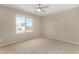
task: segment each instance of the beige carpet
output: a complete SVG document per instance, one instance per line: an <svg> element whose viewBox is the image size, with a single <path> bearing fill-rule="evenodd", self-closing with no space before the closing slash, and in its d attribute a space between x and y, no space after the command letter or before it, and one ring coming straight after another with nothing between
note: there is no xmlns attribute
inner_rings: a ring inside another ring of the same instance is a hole
<svg viewBox="0 0 79 59"><path fill-rule="evenodd" d="M35 39L34 39L22 42L18 43L5 46L0 48L0 53L4 53L9 54L9 53L13 54L17 54L15 53L20 54L47 54L48 52L48 54L52 53L53 54L62 53L66 54L64 53L79 53L79 46L77 45L65 42L53 39L39 38Z"/></svg>

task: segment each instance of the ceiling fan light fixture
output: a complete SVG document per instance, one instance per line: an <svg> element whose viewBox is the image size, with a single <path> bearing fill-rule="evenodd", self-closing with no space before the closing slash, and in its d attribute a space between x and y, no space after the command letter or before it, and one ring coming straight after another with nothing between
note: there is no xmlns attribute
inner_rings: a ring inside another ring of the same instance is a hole
<svg viewBox="0 0 79 59"><path fill-rule="evenodd" d="M40 12L41 12L41 8L40 10L39 8L35 11Z"/></svg>

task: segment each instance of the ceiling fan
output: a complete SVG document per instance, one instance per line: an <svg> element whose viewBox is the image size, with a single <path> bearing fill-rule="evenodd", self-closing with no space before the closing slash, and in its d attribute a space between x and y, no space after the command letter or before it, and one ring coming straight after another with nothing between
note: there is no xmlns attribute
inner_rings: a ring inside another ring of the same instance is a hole
<svg viewBox="0 0 79 59"><path fill-rule="evenodd" d="M49 7L47 6L42 6L42 4L38 4L38 7L36 8L36 12L45 12L45 9Z"/></svg>

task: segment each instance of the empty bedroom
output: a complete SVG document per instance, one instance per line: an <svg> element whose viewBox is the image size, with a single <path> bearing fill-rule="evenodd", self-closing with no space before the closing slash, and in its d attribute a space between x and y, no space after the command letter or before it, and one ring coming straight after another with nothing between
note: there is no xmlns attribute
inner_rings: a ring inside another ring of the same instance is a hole
<svg viewBox="0 0 79 59"><path fill-rule="evenodd" d="M79 54L79 4L0 4L0 54Z"/></svg>

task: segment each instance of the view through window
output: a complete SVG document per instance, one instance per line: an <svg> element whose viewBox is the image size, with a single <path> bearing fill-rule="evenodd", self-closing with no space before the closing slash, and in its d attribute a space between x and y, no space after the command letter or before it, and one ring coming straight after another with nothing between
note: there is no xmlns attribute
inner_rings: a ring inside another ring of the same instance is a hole
<svg viewBox="0 0 79 59"><path fill-rule="evenodd" d="M27 32L31 32L32 30L32 19L30 18L28 18L24 16L16 15L16 33L20 33Z"/></svg>
<svg viewBox="0 0 79 59"><path fill-rule="evenodd" d="M32 19L28 18L26 20L26 32L31 32L32 30Z"/></svg>

